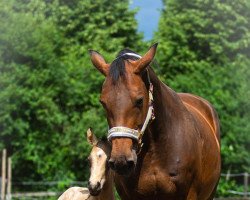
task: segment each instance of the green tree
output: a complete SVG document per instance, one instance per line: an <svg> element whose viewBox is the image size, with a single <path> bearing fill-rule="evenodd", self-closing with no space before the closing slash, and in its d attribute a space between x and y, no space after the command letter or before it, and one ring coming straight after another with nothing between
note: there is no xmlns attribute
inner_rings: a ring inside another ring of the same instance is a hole
<svg viewBox="0 0 250 200"><path fill-rule="evenodd" d="M203 1L199 0L184 1L178 0L165 0L159 24L159 30L155 35L154 39L160 42L157 58L160 64L160 71L162 75L162 79L177 91L188 92L199 95L209 100L215 107L219 115L221 123L221 136L222 172L229 172L234 173L250 171L250 135L249 137L250 105L249 101L250 97L249 86L250 68L250 3L248 0L224 1L219 0L211 1L207 0Z"/></svg>
<svg viewBox="0 0 250 200"><path fill-rule="evenodd" d="M128 46L138 51L142 46L142 36L137 34L137 24L134 17L136 12L128 9L128 1L108 0L99 0L95 1L89 0L60 1L54 0L50 1L34 0L11 0L7 1L0 1L0 120L0 150L5 146L13 157L14 181L35 180L87 180L88 170L86 159L90 149L85 138L85 134L88 127L92 126L97 135L106 135L107 125L103 110L99 102L99 93L104 77L93 68L88 55L88 49L95 49L101 51L110 61L120 49Z"/></svg>

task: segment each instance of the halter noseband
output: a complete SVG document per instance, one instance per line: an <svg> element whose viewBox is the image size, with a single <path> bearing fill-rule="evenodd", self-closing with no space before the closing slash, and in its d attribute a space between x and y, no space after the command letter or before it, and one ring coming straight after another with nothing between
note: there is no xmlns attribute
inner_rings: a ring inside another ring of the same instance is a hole
<svg viewBox="0 0 250 200"><path fill-rule="evenodd" d="M147 70L147 75L149 83L149 99L148 110L146 118L142 127L141 130L132 129L130 128L121 126L113 127L108 131L108 135L107 137L110 142L112 138L120 137L124 137L131 138L137 141L140 147L142 146L142 137L151 119L152 120L156 117L154 116L153 99L153 86L150 80L148 69ZM133 53L125 53L118 57L119 58L126 55L133 56L139 58L141 58L142 57L138 55Z"/></svg>

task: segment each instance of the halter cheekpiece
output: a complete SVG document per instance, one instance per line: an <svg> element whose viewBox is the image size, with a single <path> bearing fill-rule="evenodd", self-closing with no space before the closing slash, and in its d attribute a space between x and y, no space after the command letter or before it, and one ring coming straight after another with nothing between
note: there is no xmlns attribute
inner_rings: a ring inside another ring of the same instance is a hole
<svg viewBox="0 0 250 200"><path fill-rule="evenodd" d="M149 83L149 99L148 110L146 118L142 127L140 130L133 129L126 127L121 126L113 127L112 128L108 130L108 135L107 137L110 142L113 139L111 138L121 137L125 137L133 139L137 141L140 146L142 145L142 137L150 121L154 119L155 118L154 114L153 101L153 86L150 80L148 69L147 70L147 75ZM141 58L141 56L137 54L133 53L126 53L116 58L116 59L126 55L133 56L137 58Z"/></svg>

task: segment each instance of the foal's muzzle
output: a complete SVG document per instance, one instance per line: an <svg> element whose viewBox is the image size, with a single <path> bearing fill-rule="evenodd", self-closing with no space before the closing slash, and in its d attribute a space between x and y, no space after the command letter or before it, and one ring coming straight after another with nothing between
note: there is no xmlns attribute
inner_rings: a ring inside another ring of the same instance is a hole
<svg viewBox="0 0 250 200"><path fill-rule="evenodd" d="M94 184L91 184L90 180L88 183L88 187L89 191L92 196L98 196L100 194L101 190L101 184L98 180L97 184L93 185Z"/></svg>

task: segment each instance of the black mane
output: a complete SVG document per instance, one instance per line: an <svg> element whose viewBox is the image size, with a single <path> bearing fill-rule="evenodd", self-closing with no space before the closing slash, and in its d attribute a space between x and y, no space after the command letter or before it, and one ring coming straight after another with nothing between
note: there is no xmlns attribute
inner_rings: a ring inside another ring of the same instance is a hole
<svg viewBox="0 0 250 200"><path fill-rule="evenodd" d="M124 75L126 72L125 67L125 63L124 61L129 59L132 60L138 60L139 58L134 56L128 55L123 55L126 53L131 53L138 54L129 49L122 49L118 54L116 58L111 64L109 72L109 74L111 77L114 83L118 81L119 77L124 76Z"/></svg>

